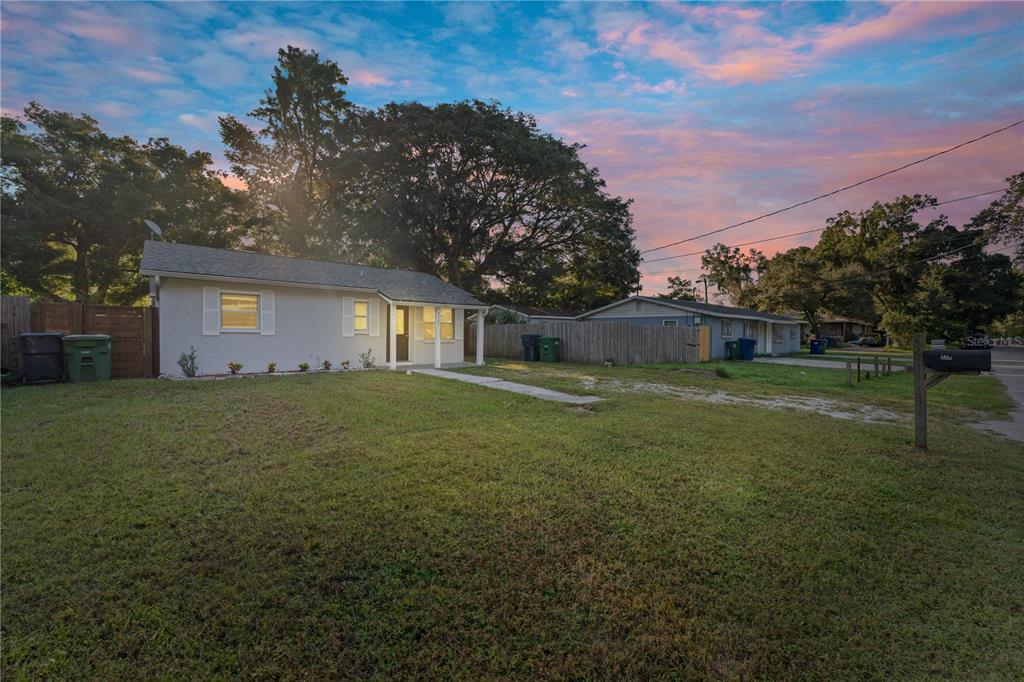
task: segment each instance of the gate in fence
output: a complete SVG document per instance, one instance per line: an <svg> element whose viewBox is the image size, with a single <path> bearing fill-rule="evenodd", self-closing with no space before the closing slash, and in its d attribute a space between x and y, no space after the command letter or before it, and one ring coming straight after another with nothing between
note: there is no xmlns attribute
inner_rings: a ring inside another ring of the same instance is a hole
<svg viewBox="0 0 1024 682"><path fill-rule="evenodd" d="M4 367L18 367L18 334L24 332L59 332L65 334L106 334L111 336L112 376L118 378L153 377L159 375L158 352L158 309L146 307L100 305L75 302L31 301L25 297L2 296L0 342Z"/></svg>

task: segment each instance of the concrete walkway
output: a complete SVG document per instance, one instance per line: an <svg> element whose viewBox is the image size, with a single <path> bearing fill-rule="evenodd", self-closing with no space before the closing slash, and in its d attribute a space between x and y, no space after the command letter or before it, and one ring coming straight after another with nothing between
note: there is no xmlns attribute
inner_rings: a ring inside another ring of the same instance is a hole
<svg viewBox="0 0 1024 682"><path fill-rule="evenodd" d="M997 421L993 420L976 423L978 428L998 433L1020 442L1024 443L1024 348L1015 348L997 347L992 350L992 368L995 375L1004 385L1016 405L1011 411L1009 421Z"/></svg>
<svg viewBox="0 0 1024 682"><path fill-rule="evenodd" d="M475 384L525 395L545 400L580 405L601 401L602 398L595 396L581 396L573 395L538 387L511 382L492 377L473 375L442 370L440 369L411 369L416 373Z"/></svg>

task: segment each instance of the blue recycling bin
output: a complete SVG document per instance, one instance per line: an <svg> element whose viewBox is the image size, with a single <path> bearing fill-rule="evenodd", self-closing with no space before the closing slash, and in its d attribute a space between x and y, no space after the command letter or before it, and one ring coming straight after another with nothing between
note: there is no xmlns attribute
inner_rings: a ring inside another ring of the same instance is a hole
<svg viewBox="0 0 1024 682"><path fill-rule="evenodd" d="M814 339L809 342L810 350L810 354L815 355L821 355L825 353L826 343L824 339Z"/></svg>
<svg viewBox="0 0 1024 682"><path fill-rule="evenodd" d="M753 361L756 348L756 339L743 337L745 338L739 338L740 352L741 359L745 361Z"/></svg>

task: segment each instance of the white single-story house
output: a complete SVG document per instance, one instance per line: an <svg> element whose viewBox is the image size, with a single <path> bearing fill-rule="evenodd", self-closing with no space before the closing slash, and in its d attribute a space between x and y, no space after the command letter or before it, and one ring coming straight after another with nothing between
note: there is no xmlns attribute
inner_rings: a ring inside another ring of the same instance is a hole
<svg viewBox="0 0 1024 682"><path fill-rule="evenodd" d="M504 312L509 317L517 317L522 324L536 321L572 321L582 313L578 310L573 310L498 304L492 304L489 308L489 312L499 313Z"/></svg>
<svg viewBox="0 0 1024 682"><path fill-rule="evenodd" d="M463 333L467 311L484 311L488 307L463 290L430 274L157 241L146 241L139 272L149 278L154 305L159 307L159 360L162 375L179 376L178 357L195 347L199 374L225 374L229 361L243 364L242 372L264 372L268 363L275 362L280 371L293 370L307 362L312 369L329 360L335 368L346 360L354 367L362 366L361 354L370 353L378 366L444 365L464 362ZM477 334L476 364L484 364L483 334Z"/></svg>
<svg viewBox="0 0 1024 682"><path fill-rule="evenodd" d="M798 352L800 348L800 321L791 317L742 308L690 301L670 300L638 296L633 296L581 314L576 320L599 321L603 320L624 321L639 325L680 326L692 326L707 325L711 330L711 359L720 359L726 357L725 342L743 337L754 338L757 342L756 353L760 355L772 355Z"/></svg>

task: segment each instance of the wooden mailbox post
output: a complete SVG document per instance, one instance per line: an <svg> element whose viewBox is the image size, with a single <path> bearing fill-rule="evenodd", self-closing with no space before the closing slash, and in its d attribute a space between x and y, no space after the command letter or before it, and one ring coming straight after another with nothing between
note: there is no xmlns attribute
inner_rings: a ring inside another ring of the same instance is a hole
<svg viewBox="0 0 1024 682"><path fill-rule="evenodd" d="M914 407L915 425L915 445L922 449L927 449L927 390L937 385L953 374L978 374L982 371L991 371L991 350L939 350L925 351L925 334L915 334L913 338ZM926 373L930 368L933 372L930 376Z"/></svg>

